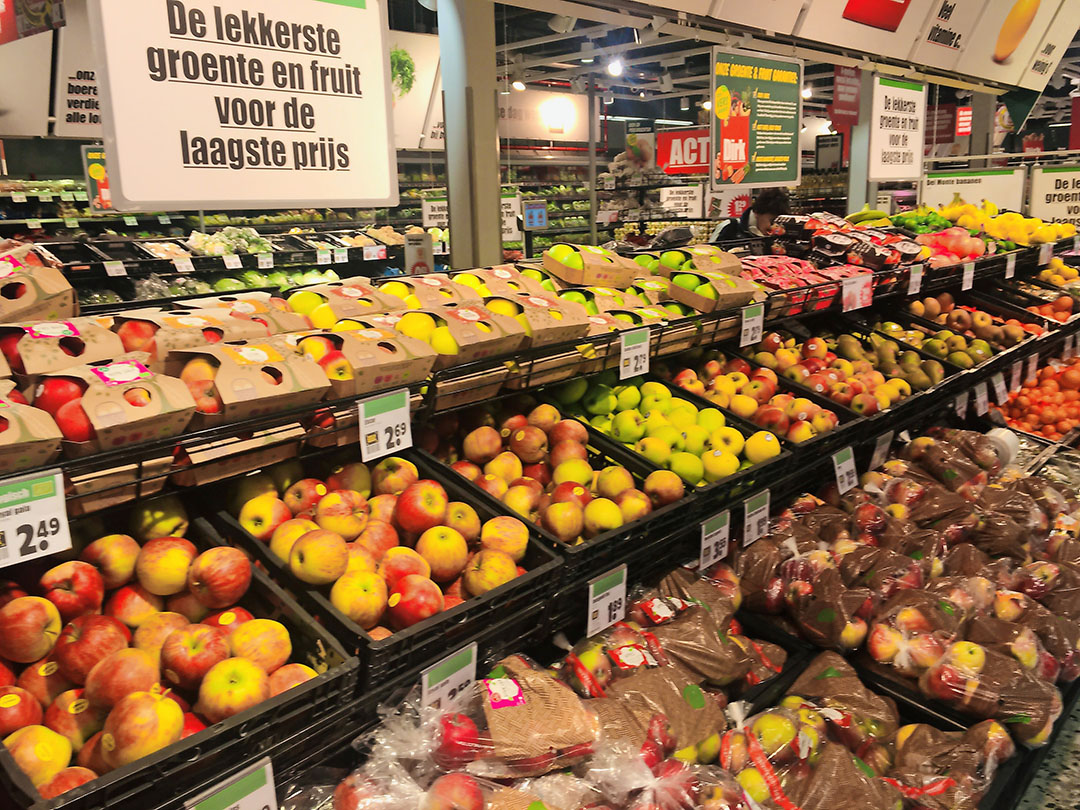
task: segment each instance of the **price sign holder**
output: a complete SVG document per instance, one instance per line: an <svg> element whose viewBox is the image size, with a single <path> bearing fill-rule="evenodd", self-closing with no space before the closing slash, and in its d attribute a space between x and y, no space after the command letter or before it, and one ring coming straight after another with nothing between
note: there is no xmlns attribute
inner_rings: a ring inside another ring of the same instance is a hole
<svg viewBox="0 0 1080 810"><path fill-rule="evenodd" d="M394 452L398 452L412 446L410 414L410 399L408 389L398 389L358 402L359 414L361 453L363 462L372 461Z"/></svg>
<svg viewBox="0 0 1080 810"><path fill-rule="evenodd" d="M85 202L88 201L88 196L86 191L78 191L74 193L74 201L81 201Z"/></svg>
<svg viewBox="0 0 1080 810"><path fill-rule="evenodd" d="M48 203L53 201L53 194L39 194L38 199L40 203Z"/></svg>
<svg viewBox="0 0 1080 810"><path fill-rule="evenodd" d="M242 260L240 256L235 254L227 254L222 257L224 265L227 269L238 269L242 268Z"/></svg>
<svg viewBox="0 0 1080 810"><path fill-rule="evenodd" d="M167 225L171 224L172 220L170 215L166 214L162 214L157 217L157 219L160 224Z"/></svg>
<svg viewBox="0 0 1080 810"><path fill-rule="evenodd" d="M955 398L954 403L954 408L957 415L961 419L966 416L968 405L970 392L964 391Z"/></svg>
<svg viewBox="0 0 1080 810"><path fill-rule="evenodd" d="M385 260L387 257L386 245L377 245L375 246L367 246L363 247L363 256L364 260Z"/></svg>
<svg viewBox="0 0 1080 810"><path fill-rule="evenodd" d="M743 501L744 522L743 531L743 547L748 546L767 534L771 492L767 489Z"/></svg>
<svg viewBox="0 0 1080 810"><path fill-rule="evenodd" d="M11 199L13 203L27 203L27 197L25 193L17 192L11 193Z"/></svg>
<svg viewBox="0 0 1080 810"><path fill-rule="evenodd" d="M1062 358L1066 360L1071 359L1075 354L1075 335L1068 335L1065 339L1062 354Z"/></svg>
<svg viewBox="0 0 1080 810"><path fill-rule="evenodd" d="M852 448L848 446L833 454L832 458L839 492L843 494L856 486L858 481Z"/></svg>
<svg viewBox="0 0 1080 810"><path fill-rule="evenodd" d="M332 256L330 250L318 250L316 256L316 265L328 265L332 263Z"/></svg>
<svg viewBox="0 0 1080 810"><path fill-rule="evenodd" d="M272 269L274 266L274 256L270 253L261 253L257 255L257 262L259 270L266 269Z"/></svg>
<svg viewBox="0 0 1080 810"><path fill-rule="evenodd" d="M59 199L63 202L69 202L74 201L75 197L71 192L64 192L59 195Z"/></svg>
<svg viewBox="0 0 1080 810"><path fill-rule="evenodd" d="M1040 245L1039 252L1038 262L1040 266L1049 264L1053 255L1053 249L1054 245L1051 243L1045 243Z"/></svg>
<svg viewBox="0 0 1080 810"><path fill-rule="evenodd" d="M763 333L764 313L764 303L760 303L744 307L741 311L742 321L740 339L740 347L751 345L760 341Z"/></svg>
<svg viewBox="0 0 1080 810"><path fill-rule="evenodd" d="M69 217L64 219L65 227L72 228L79 228L79 220L73 217Z"/></svg>
<svg viewBox="0 0 1080 810"><path fill-rule="evenodd" d="M701 525L701 544L699 562L699 569L703 571L727 556L729 546L730 526L730 510L721 513L703 521Z"/></svg>
<svg viewBox="0 0 1080 810"><path fill-rule="evenodd" d="M270 757L264 757L237 774L223 781L185 804L186 810L278 810L272 765Z"/></svg>
<svg viewBox="0 0 1080 810"><path fill-rule="evenodd" d="M909 296L918 294L921 290L924 268L922 264L913 264L909 270L908 294Z"/></svg>
<svg viewBox="0 0 1080 810"><path fill-rule="evenodd" d="M986 415L989 409L988 390L985 382L979 382L973 388L975 399L975 406L976 414L981 416Z"/></svg>
<svg viewBox="0 0 1080 810"><path fill-rule="evenodd" d="M123 216L123 222L125 226L134 227L138 225L138 221L137 217L133 216Z"/></svg>
<svg viewBox="0 0 1080 810"><path fill-rule="evenodd" d="M36 218L26 220L26 225L29 230L42 230L43 226L41 220Z"/></svg>
<svg viewBox="0 0 1080 810"><path fill-rule="evenodd" d="M872 274L864 273L855 276L843 279L842 286L842 299L844 312L857 310L871 305L873 300Z"/></svg>
<svg viewBox="0 0 1080 810"><path fill-rule="evenodd" d="M179 258L172 261L173 265L178 272L189 273L194 271L194 267L191 258Z"/></svg>
<svg viewBox="0 0 1080 810"><path fill-rule="evenodd" d="M962 290L969 290L973 286L975 269L975 264L972 260L971 262L964 262L963 267Z"/></svg>
<svg viewBox="0 0 1080 810"><path fill-rule="evenodd" d="M588 610L586 635L592 636L624 618L626 607L627 566L623 564L605 574L590 580L588 584Z"/></svg>
<svg viewBox="0 0 1080 810"><path fill-rule="evenodd" d="M107 275L111 277L122 277L128 275L125 265L122 261L109 261L104 263L104 269Z"/></svg>
<svg viewBox="0 0 1080 810"><path fill-rule="evenodd" d="M646 328L620 333L620 355L619 378L622 380L649 373L650 330Z"/></svg>
<svg viewBox="0 0 1080 810"><path fill-rule="evenodd" d="M422 671L421 678L422 706L444 710L454 706L476 680L477 654L478 648L475 642Z"/></svg>
<svg viewBox="0 0 1080 810"><path fill-rule="evenodd" d="M1023 360L1017 360L1012 365L1010 385L1010 391L1017 391L1021 388L1023 375Z"/></svg>
<svg viewBox="0 0 1080 810"><path fill-rule="evenodd" d="M869 467L870 470L878 469L887 459L889 450L891 446L894 436L894 431L890 431L879 436L875 442L874 452Z"/></svg>
<svg viewBox="0 0 1080 810"><path fill-rule="evenodd" d="M522 210L523 226L525 230L542 230L548 228L548 214L547 201L541 200L522 200Z"/></svg>
<svg viewBox="0 0 1080 810"><path fill-rule="evenodd" d="M1015 273L1017 257L1015 252L1011 252L1006 255L1006 262L1005 279L1010 279L1014 277Z"/></svg>
<svg viewBox="0 0 1080 810"><path fill-rule="evenodd" d="M1027 364L1027 369L1026 380L1032 380L1036 379L1039 359L1039 355L1037 352L1028 357Z"/></svg>
<svg viewBox="0 0 1080 810"><path fill-rule="evenodd" d="M0 568L65 551L72 546L67 516L62 473L58 470L50 470L45 472L0 480Z"/></svg>
<svg viewBox="0 0 1080 810"><path fill-rule="evenodd" d="M349 252L347 248L336 248L333 253L333 260L335 264L341 264L348 263L349 259Z"/></svg>
<svg viewBox="0 0 1080 810"><path fill-rule="evenodd" d="M1005 384L1004 376L1000 372L992 375L991 380L995 393L995 398L998 405L1004 405L1007 403L1009 394Z"/></svg>

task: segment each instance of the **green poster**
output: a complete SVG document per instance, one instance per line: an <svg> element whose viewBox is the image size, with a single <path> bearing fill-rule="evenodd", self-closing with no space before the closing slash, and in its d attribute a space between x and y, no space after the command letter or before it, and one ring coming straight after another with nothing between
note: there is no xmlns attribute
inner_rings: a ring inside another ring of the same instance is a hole
<svg viewBox="0 0 1080 810"><path fill-rule="evenodd" d="M799 137L801 122L802 65L799 61L716 48L713 53L711 138L712 142L712 164L711 175L713 188L796 185L800 178Z"/></svg>

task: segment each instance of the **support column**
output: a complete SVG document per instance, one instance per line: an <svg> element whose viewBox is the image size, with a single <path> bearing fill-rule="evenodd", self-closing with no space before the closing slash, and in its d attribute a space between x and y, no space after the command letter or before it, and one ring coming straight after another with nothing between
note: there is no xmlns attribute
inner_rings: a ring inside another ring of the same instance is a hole
<svg viewBox="0 0 1080 810"><path fill-rule="evenodd" d="M993 150L994 119L996 111L997 97L989 93L974 93L971 101L972 111L972 127L969 144L969 154L973 155L982 154L990 154ZM991 164L986 160L971 161L971 168L981 168Z"/></svg>
<svg viewBox="0 0 1080 810"><path fill-rule="evenodd" d="M494 5L492 0L441 0L438 5L438 18L444 112L449 214L451 227L451 266L455 269L502 263L499 149L497 122Z"/></svg>
<svg viewBox="0 0 1080 810"><path fill-rule="evenodd" d="M598 245L597 210L597 155L596 151L597 131L596 93L595 78L593 74L588 74L587 79L588 83L589 161L588 176L590 209L590 232L592 245Z"/></svg>
<svg viewBox="0 0 1080 810"><path fill-rule="evenodd" d="M859 108L859 123L851 128L848 192L848 212L860 210L868 201L874 208L877 198L877 184L868 181L869 147L870 130L874 123L872 119L872 99L875 74L868 70L861 70Z"/></svg>

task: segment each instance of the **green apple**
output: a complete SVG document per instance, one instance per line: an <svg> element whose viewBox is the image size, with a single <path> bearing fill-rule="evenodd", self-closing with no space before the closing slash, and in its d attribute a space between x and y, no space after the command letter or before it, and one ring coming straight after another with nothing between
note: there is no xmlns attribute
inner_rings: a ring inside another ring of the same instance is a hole
<svg viewBox="0 0 1080 810"><path fill-rule="evenodd" d="M583 378L577 378L556 386L552 391L553 396L561 405L566 406L581 400L588 388L588 382Z"/></svg>
<svg viewBox="0 0 1080 810"><path fill-rule="evenodd" d="M695 293L709 299L713 300L717 300L717 293L715 287L710 283L707 282L693 289Z"/></svg>
<svg viewBox="0 0 1080 810"><path fill-rule="evenodd" d="M655 436L646 436L638 441L634 446L634 450L652 463L660 467L666 467L672 453L671 447L663 438Z"/></svg>
<svg viewBox="0 0 1080 810"><path fill-rule="evenodd" d="M723 413L719 410L715 408L705 408L698 412L697 419L697 424L705 428L710 433L719 428L726 426L726 419Z"/></svg>
<svg viewBox="0 0 1080 810"><path fill-rule="evenodd" d="M659 400L667 400L672 398L671 390L665 384L654 381L647 381L641 385L641 393L644 398L654 397Z"/></svg>
<svg viewBox="0 0 1080 810"><path fill-rule="evenodd" d="M548 254L556 261L566 264L568 259L577 254L572 246L565 244L555 244L548 250Z"/></svg>
<svg viewBox="0 0 1080 810"><path fill-rule="evenodd" d="M672 283L687 290L693 290L701 284L701 280L698 276L688 273L680 273L672 276Z"/></svg>
<svg viewBox="0 0 1080 810"><path fill-rule="evenodd" d="M603 384L591 386L583 396L582 402L587 412L594 415L611 414L617 406L617 398L612 388Z"/></svg>
<svg viewBox="0 0 1080 810"><path fill-rule="evenodd" d="M659 261L663 265L674 270L680 269L685 260L684 254L679 251L667 251L661 254Z"/></svg>
<svg viewBox="0 0 1080 810"><path fill-rule="evenodd" d="M696 424L692 424L683 429L684 447L685 451L700 456L704 451L705 447L705 443L709 436L710 431L704 427Z"/></svg>
<svg viewBox="0 0 1080 810"><path fill-rule="evenodd" d="M655 261L654 257L649 254L642 254L634 258L635 263L636 263L643 267L648 268L651 263Z"/></svg>
<svg viewBox="0 0 1080 810"><path fill-rule="evenodd" d="M696 425L696 412L683 408L672 408L667 415L668 420L671 425L684 432L690 426Z"/></svg>
<svg viewBox="0 0 1080 810"><path fill-rule="evenodd" d="M671 398L658 398L653 395L643 397L639 406L643 413L656 412L660 413L666 416L671 408Z"/></svg>
<svg viewBox="0 0 1080 810"><path fill-rule="evenodd" d="M667 443L670 448L674 451L683 451L684 447L684 438L681 431L670 425L665 425L647 431L647 437L660 439Z"/></svg>
<svg viewBox="0 0 1080 810"><path fill-rule="evenodd" d="M633 444L645 436L645 420L641 413L635 409L629 409L616 414L612 419L610 434L616 441Z"/></svg>
<svg viewBox="0 0 1080 810"><path fill-rule="evenodd" d="M593 384L606 385L610 387L614 387L619 384L619 378L616 369L608 369L594 376L590 381Z"/></svg>
<svg viewBox="0 0 1080 810"><path fill-rule="evenodd" d="M665 414L657 410L650 410L646 411L642 411L645 421L646 434L651 436L656 428L664 426L671 426Z"/></svg>
<svg viewBox="0 0 1080 810"><path fill-rule="evenodd" d="M611 414L602 414L600 415L596 415L589 419L589 424L596 429L606 434L610 432L612 421Z"/></svg>
<svg viewBox="0 0 1080 810"><path fill-rule="evenodd" d="M669 469L677 474L687 485L696 486L704 478L704 466L700 457L690 452L681 451L673 453L668 463Z"/></svg>
<svg viewBox="0 0 1080 810"><path fill-rule="evenodd" d="M613 389L617 397L617 410L624 411L637 408L640 405L642 398L640 391L636 386L627 384L622 384Z"/></svg>
<svg viewBox="0 0 1080 810"><path fill-rule="evenodd" d="M587 302L587 298L583 293L573 290L560 293L559 297L564 300L573 302L584 306Z"/></svg>

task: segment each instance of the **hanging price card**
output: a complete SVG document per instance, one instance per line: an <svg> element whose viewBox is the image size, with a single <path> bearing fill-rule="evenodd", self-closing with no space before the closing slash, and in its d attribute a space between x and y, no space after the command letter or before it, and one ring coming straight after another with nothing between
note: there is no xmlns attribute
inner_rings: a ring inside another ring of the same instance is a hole
<svg viewBox="0 0 1080 810"><path fill-rule="evenodd" d="M767 534L768 527L770 500L770 490L765 490L747 499L743 503L744 516L743 537L743 546L746 547Z"/></svg>
<svg viewBox="0 0 1080 810"><path fill-rule="evenodd" d="M889 450L894 436L894 431L890 431L879 436L876 441L873 455L870 463L869 470L875 470L882 466L887 459Z"/></svg>
<svg viewBox="0 0 1080 810"><path fill-rule="evenodd" d="M74 201L81 201L85 202L88 201L88 197L87 192L83 191L78 191L74 193Z"/></svg>
<svg viewBox="0 0 1080 810"><path fill-rule="evenodd" d="M1022 383L1023 371L1023 360L1018 360L1013 363L1011 371L1010 391L1016 391L1020 389Z"/></svg>
<svg viewBox="0 0 1080 810"><path fill-rule="evenodd" d="M332 263L332 256L330 250L318 250L316 256L316 261L317 265L328 265Z"/></svg>
<svg viewBox="0 0 1080 810"><path fill-rule="evenodd" d="M999 372L992 375L991 382L994 388L996 402L1000 405L1005 405L1008 400L1008 391L1006 387L1003 374Z"/></svg>
<svg viewBox="0 0 1080 810"><path fill-rule="evenodd" d="M975 269L975 262L965 262L963 267L962 290L969 290L973 286Z"/></svg>
<svg viewBox="0 0 1080 810"><path fill-rule="evenodd" d="M257 255L258 269L272 269L274 266L274 256L270 253L261 253Z"/></svg>
<svg viewBox="0 0 1080 810"><path fill-rule="evenodd" d="M160 224L167 225L171 224L172 220L170 215L166 214L162 214L157 217L157 219Z"/></svg>
<svg viewBox="0 0 1080 810"><path fill-rule="evenodd" d="M989 409L988 392L987 387L985 382L979 382L973 388L975 399L975 408L976 414L981 416L986 414Z"/></svg>
<svg viewBox="0 0 1080 810"><path fill-rule="evenodd" d="M387 257L387 249L385 245L377 245L373 246L365 246L363 249L363 257L365 261L372 260L385 260Z"/></svg>
<svg viewBox="0 0 1080 810"><path fill-rule="evenodd" d="M622 380L648 373L649 369L649 343L650 333L649 328L620 333L620 355L619 378Z"/></svg>
<svg viewBox="0 0 1080 810"><path fill-rule="evenodd" d="M921 287L924 269L922 264L913 264L909 270L908 295L916 295L921 291Z"/></svg>
<svg viewBox="0 0 1080 810"><path fill-rule="evenodd" d="M844 312L860 309L871 305L873 299L872 286L872 274L864 273L855 276L843 279L842 286L842 300Z"/></svg>
<svg viewBox="0 0 1080 810"><path fill-rule="evenodd" d="M224 780L184 805L187 810L278 810L271 759L264 757L239 773Z"/></svg>
<svg viewBox="0 0 1080 810"><path fill-rule="evenodd" d="M51 470L42 473L0 480L0 568L64 551L72 547L67 517L62 474L59 470Z"/></svg>
<svg viewBox="0 0 1080 810"><path fill-rule="evenodd" d="M178 272L187 273L195 271L191 258L178 258L171 261Z"/></svg>
<svg viewBox="0 0 1080 810"><path fill-rule="evenodd" d="M39 194L38 197L39 202L44 203L48 203L53 201L53 194Z"/></svg>
<svg viewBox="0 0 1080 810"><path fill-rule="evenodd" d="M588 610L586 635L592 636L624 618L626 607L626 592L627 566L623 564L609 572L589 581L588 586Z"/></svg>
<svg viewBox="0 0 1080 810"><path fill-rule="evenodd" d="M111 277L119 277L128 275L126 268L123 262L119 261L110 261L104 263L104 269L107 275Z"/></svg>
<svg viewBox="0 0 1080 810"><path fill-rule="evenodd" d="M756 343L761 340L763 331L764 304L760 303L741 308L742 318L740 342L740 348Z"/></svg>
<svg viewBox="0 0 1080 810"><path fill-rule="evenodd" d="M730 511L725 511L702 522L701 527L701 544L699 562L699 569L703 571L724 558L728 551L730 528Z"/></svg>
<svg viewBox="0 0 1080 810"><path fill-rule="evenodd" d="M409 400L409 393L407 389L400 389L358 402L359 413L361 453L363 461L372 461L393 452L398 452L412 446Z"/></svg>
<svg viewBox="0 0 1080 810"><path fill-rule="evenodd" d="M1075 335L1070 335L1065 338L1062 354L1062 359L1071 359L1075 353Z"/></svg>
<svg viewBox="0 0 1080 810"><path fill-rule="evenodd" d="M27 228L30 230L42 230L43 228L42 223L40 219L27 219L26 222Z"/></svg>
<svg viewBox="0 0 1080 810"><path fill-rule="evenodd" d="M954 408L958 417L963 418L966 416L969 399L969 392L965 391L957 396L954 401Z"/></svg>
<svg viewBox="0 0 1080 810"><path fill-rule="evenodd" d="M614 176L608 176L606 177L600 178L599 184L599 188L603 190L614 190L616 187L616 182Z"/></svg>
<svg viewBox="0 0 1080 810"><path fill-rule="evenodd" d="M138 221L137 217L133 216L124 216L123 219L123 223L127 226L133 227L138 225Z"/></svg>
<svg viewBox="0 0 1080 810"><path fill-rule="evenodd" d="M224 266L229 269L238 269L242 268L242 260L240 256L235 254L230 254L222 257L223 259Z"/></svg>
<svg viewBox="0 0 1080 810"><path fill-rule="evenodd" d="M65 218L64 221L66 227L75 229L79 227L79 220L76 218Z"/></svg>
<svg viewBox="0 0 1080 810"><path fill-rule="evenodd" d="M19 192L15 192L11 194L11 199L13 203L27 203L27 196L23 193Z"/></svg>
<svg viewBox="0 0 1080 810"><path fill-rule="evenodd" d="M1053 243L1045 243L1040 245L1039 252L1038 262L1040 266L1049 264L1053 255Z"/></svg>
<svg viewBox="0 0 1080 810"><path fill-rule="evenodd" d="M333 253L333 260L335 264L339 264L348 263L349 259L349 252L347 248L336 248Z"/></svg>
<svg viewBox="0 0 1080 810"><path fill-rule="evenodd" d="M75 198L73 194L69 192L64 192L59 195L59 199L63 202L69 202L74 201Z"/></svg>
<svg viewBox="0 0 1080 810"><path fill-rule="evenodd" d="M477 646L475 642L423 671L421 678L422 702L423 707L432 707L439 710L446 710L456 705L476 680Z"/></svg>
<svg viewBox="0 0 1080 810"><path fill-rule="evenodd" d="M832 457L837 484L840 494L845 493L856 486L858 480L852 448L848 446L835 453Z"/></svg>

